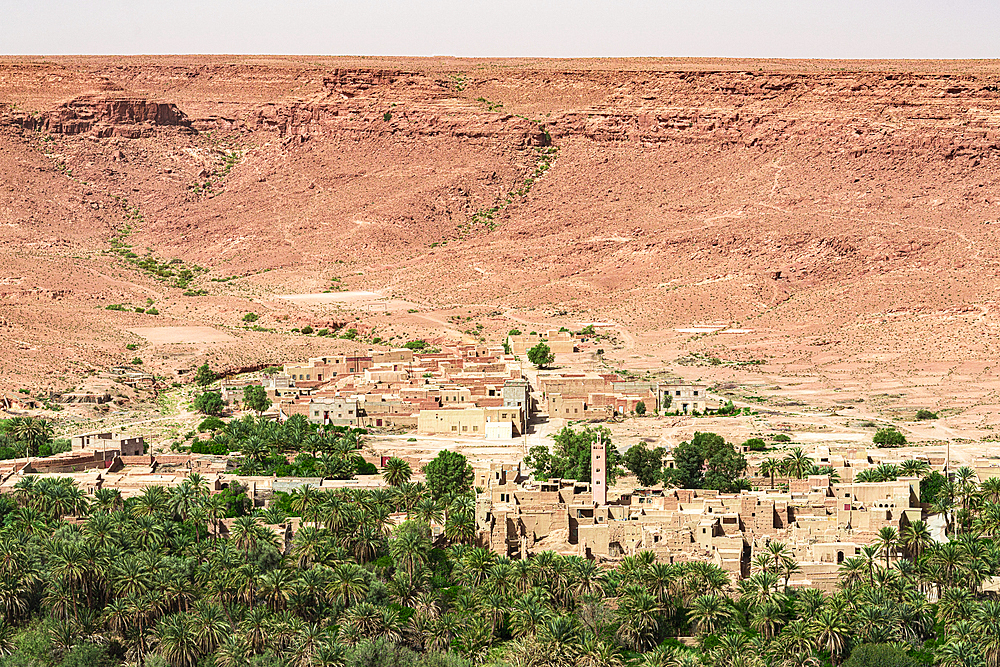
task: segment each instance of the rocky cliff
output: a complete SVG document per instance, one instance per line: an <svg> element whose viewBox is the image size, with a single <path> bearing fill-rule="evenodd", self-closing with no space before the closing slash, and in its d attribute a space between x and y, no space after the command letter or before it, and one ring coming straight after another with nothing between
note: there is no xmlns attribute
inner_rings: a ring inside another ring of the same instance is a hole
<svg viewBox="0 0 1000 667"><path fill-rule="evenodd" d="M952 313L988 310L1000 273L995 221L1000 220L1000 68L984 63L657 61L489 61L219 57L196 59L66 59L42 62L7 60L0 68L1 126L10 183L21 173L32 188L1 191L0 220L10 231L5 242L52 255L106 251L113 236L160 258L204 267L206 298L237 305L247 294L220 280L250 275L265 292L325 291L336 277L345 288L384 291L430 305L490 304L499 310L544 307L592 318L612 317L637 331L664 331L707 320L780 332L803 326L830 341L880 340L900 332L891 312ZM66 281L52 277L24 281L25 289L69 290L59 304L87 298L86 280ZM930 349L951 349L937 326L910 331ZM868 327L871 319L887 321L884 333ZM110 281L94 294L114 293Z"/></svg>

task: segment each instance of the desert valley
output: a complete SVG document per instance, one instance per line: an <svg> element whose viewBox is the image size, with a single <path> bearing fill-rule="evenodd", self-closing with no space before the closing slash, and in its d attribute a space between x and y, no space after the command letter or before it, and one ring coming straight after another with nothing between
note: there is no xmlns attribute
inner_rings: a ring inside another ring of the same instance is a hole
<svg viewBox="0 0 1000 667"><path fill-rule="evenodd" d="M15 57L0 59L0 655L25 655L32 636L50 642L25 665L593 665L996 665L1000 655L995 596L1000 589L1000 312L1000 65L995 61L644 59L509 59L255 56ZM89 547L104 559L70 572L69 553ZM64 662L91 651L107 662Z"/></svg>

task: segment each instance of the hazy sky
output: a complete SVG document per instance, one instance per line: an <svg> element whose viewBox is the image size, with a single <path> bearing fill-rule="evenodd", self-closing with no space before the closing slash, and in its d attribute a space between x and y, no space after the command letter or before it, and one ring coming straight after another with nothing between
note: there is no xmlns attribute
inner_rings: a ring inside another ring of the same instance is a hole
<svg viewBox="0 0 1000 667"><path fill-rule="evenodd" d="M464 0L327 0L0 0L0 54L107 54L228 53L503 56L692 56L850 58L994 58L1000 56L1000 0L684 0Z"/></svg>

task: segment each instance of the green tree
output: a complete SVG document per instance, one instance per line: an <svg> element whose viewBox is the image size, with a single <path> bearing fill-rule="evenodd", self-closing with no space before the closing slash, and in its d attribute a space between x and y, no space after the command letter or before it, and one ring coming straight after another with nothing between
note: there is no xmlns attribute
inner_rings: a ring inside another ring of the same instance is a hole
<svg viewBox="0 0 1000 667"><path fill-rule="evenodd" d="M220 393L211 391L200 393L194 400L193 405L196 410L207 415L218 416L224 410L224 403Z"/></svg>
<svg viewBox="0 0 1000 667"><path fill-rule="evenodd" d="M257 385L245 386L243 392L243 403L245 407L255 411L259 416L265 411L271 407L272 402L263 386Z"/></svg>
<svg viewBox="0 0 1000 667"><path fill-rule="evenodd" d="M933 471L920 480L920 502L932 505L942 500L948 499L950 485L946 477L941 472Z"/></svg>
<svg viewBox="0 0 1000 667"><path fill-rule="evenodd" d="M533 446L525 460L526 465L536 471L536 476L542 478L563 478L591 482L591 453L592 445L599 440L604 444L607 458L605 466L608 484L612 484L623 471L621 456L612 443L610 430L604 426L592 427L588 425L578 431L567 426L562 428L554 437L554 444L551 449L544 446Z"/></svg>
<svg viewBox="0 0 1000 667"><path fill-rule="evenodd" d="M555 356L548 345L544 342L540 342L527 351L527 356L530 362L540 368L545 368L551 365L555 360Z"/></svg>
<svg viewBox="0 0 1000 667"><path fill-rule="evenodd" d="M435 499L456 494L469 493L474 477L473 470L464 455L448 450L442 450L434 459L424 466L423 471L426 478L427 486Z"/></svg>
<svg viewBox="0 0 1000 667"><path fill-rule="evenodd" d="M709 432L696 432L690 442L684 442L673 450L675 467L665 472L665 482L686 488L711 488L726 493L735 492L747 486L743 476L746 472L747 464L745 457L737 451L733 445L725 441L723 437Z"/></svg>
<svg viewBox="0 0 1000 667"><path fill-rule="evenodd" d="M891 427L877 430L872 442L880 447L898 447L905 446L907 442L903 434L896 429Z"/></svg>
<svg viewBox="0 0 1000 667"><path fill-rule="evenodd" d="M635 475L642 486L652 486L662 479L662 463L665 449L661 447L649 449L645 443L641 442L628 449L624 457L625 467Z"/></svg>
<svg viewBox="0 0 1000 667"><path fill-rule="evenodd" d="M647 410L645 403L642 401L638 401L635 407L635 411L636 415L641 416L645 415Z"/></svg>
<svg viewBox="0 0 1000 667"><path fill-rule="evenodd" d="M204 387L213 383L218 377L216 373L209 367L208 363L204 363L196 369L195 380L196 384Z"/></svg>

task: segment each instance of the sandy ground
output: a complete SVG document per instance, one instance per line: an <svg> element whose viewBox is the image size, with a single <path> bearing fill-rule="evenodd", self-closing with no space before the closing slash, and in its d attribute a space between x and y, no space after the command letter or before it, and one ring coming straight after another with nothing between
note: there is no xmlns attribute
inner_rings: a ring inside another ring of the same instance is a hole
<svg viewBox="0 0 1000 667"><path fill-rule="evenodd" d="M164 345L181 343L202 344L231 342L237 339L223 331L204 326L172 326L170 327L144 327L128 329L133 333L145 339L155 345Z"/></svg>

